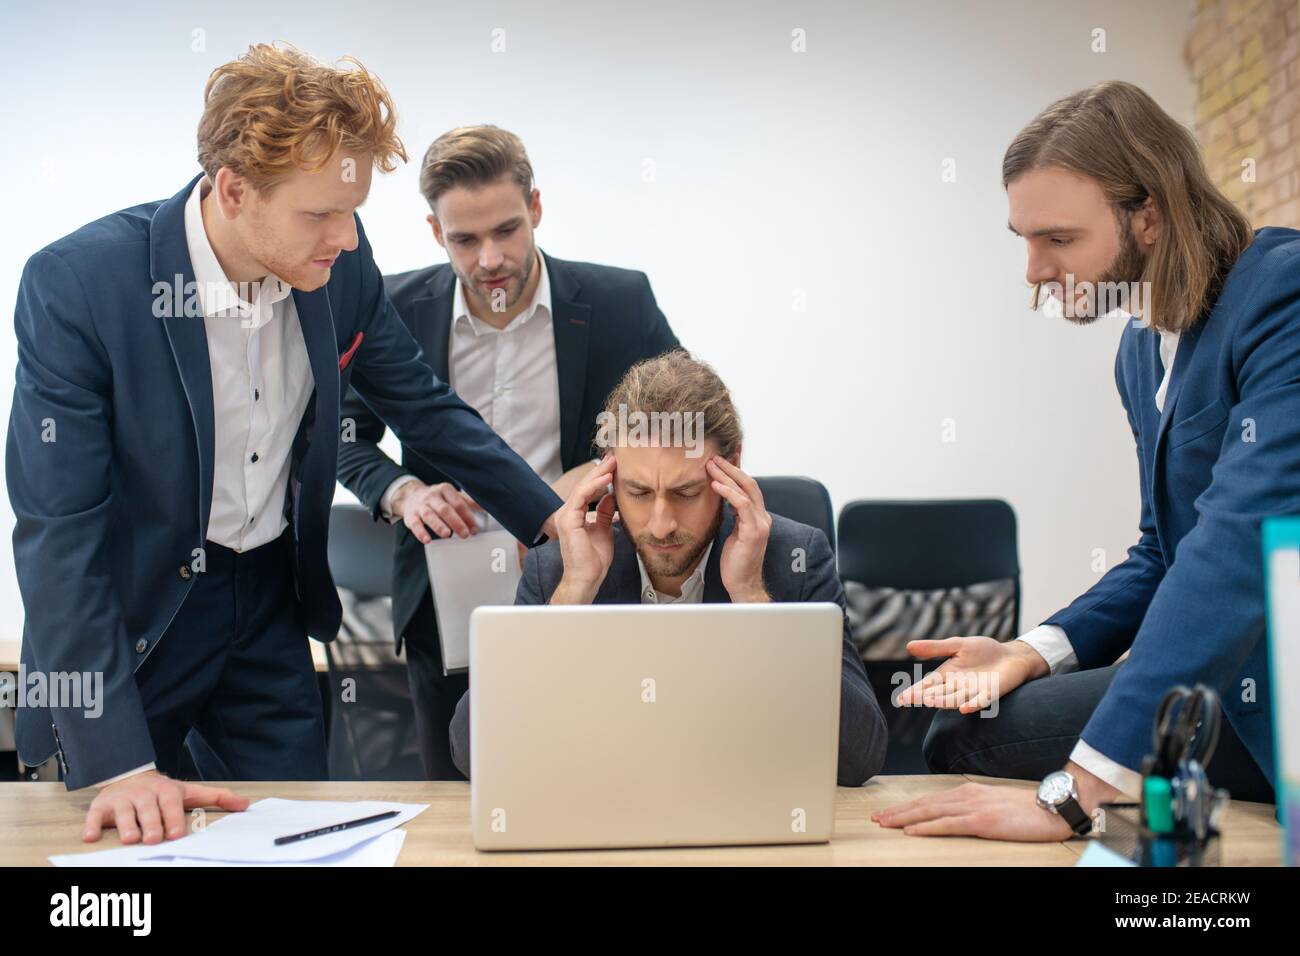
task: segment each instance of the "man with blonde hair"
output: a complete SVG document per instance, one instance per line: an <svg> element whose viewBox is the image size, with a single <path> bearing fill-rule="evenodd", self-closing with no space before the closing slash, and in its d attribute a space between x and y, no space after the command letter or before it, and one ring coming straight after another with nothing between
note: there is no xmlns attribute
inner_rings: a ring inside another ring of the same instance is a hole
<svg viewBox="0 0 1300 956"><path fill-rule="evenodd" d="M103 676L102 719L56 701L17 713L17 743L22 761L36 766L57 753L68 788L101 787L87 814L83 838L97 840L104 826L117 826L124 844L182 836L186 808L211 804L238 810L248 803L230 792L174 781L184 744L195 739L223 779L317 779L327 777L321 702L306 637L333 640L342 614L326 559L328 516L335 485L340 398L351 386L409 447L453 477L522 542L536 543L561 500L430 368L389 302L356 211L368 196L373 166L389 172L405 155L386 88L356 60L336 70L293 50L261 45L211 73L198 132L199 174L170 199L129 208L91 223L34 254L24 270L15 316L19 358L7 449L8 487L17 521L13 545L26 616L21 660L29 673L95 673Z"/></svg>
<svg viewBox="0 0 1300 956"><path fill-rule="evenodd" d="M768 512L758 483L740 468L743 430L728 390L713 369L679 349L633 366L610 394L597 421L597 446L604 454L603 462L579 481L557 518L558 538L529 553L514 603L521 605L830 602L846 607L831 545L822 531ZM887 727L845 621L842 647L838 779L841 786L860 786L882 769L887 746ZM452 754L461 770L470 776L469 692L459 702L451 729ZM601 499L590 517L588 502Z"/></svg>

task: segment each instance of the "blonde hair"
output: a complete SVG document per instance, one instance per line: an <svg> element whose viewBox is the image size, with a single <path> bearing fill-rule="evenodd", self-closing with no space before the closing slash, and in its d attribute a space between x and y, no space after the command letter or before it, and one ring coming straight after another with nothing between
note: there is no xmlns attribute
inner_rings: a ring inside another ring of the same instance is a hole
<svg viewBox="0 0 1300 956"><path fill-rule="evenodd" d="M630 367L607 398L603 414L609 418L628 417L634 414L700 416L703 440L712 442L718 455L730 460L740 448L743 440L742 424L728 389L711 366L690 356L686 350L677 348L650 359L641 361Z"/></svg>
<svg viewBox="0 0 1300 956"><path fill-rule="evenodd" d="M339 70L325 65L292 47L257 44L239 58L216 68L209 76L204 93L205 107L198 129L198 160L210 180L224 166L249 180L257 190L268 190L295 170L320 171L339 148L368 153L383 173L396 169L396 160L407 161L405 147L396 134L396 118L391 98L382 82L353 57L342 58L352 68Z"/></svg>
<svg viewBox="0 0 1300 956"><path fill-rule="evenodd" d="M531 198L534 180L533 170L522 141L515 134L492 125L457 127L438 137L424 154L419 178L420 190L432 211L438 198L450 189L458 187L481 187L507 175L521 188L526 202Z"/></svg>
<svg viewBox="0 0 1300 956"><path fill-rule="evenodd" d="M1149 197L1164 220L1159 238L1149 252L1141 280L1150 282L1150 299L1143 316L1154 328L1178 333L1187 329L1212 305L1229 270L1255 237L1248 219L1212 183L1194 137L1140 88L1127 82L1106 81L1059 100L1040 113L1015 138L1005 153L1002 170L1003 187L1029 170L1052 166L1071 170L1098 181L1123 225L1123 216L1140 209Z"/></svg>

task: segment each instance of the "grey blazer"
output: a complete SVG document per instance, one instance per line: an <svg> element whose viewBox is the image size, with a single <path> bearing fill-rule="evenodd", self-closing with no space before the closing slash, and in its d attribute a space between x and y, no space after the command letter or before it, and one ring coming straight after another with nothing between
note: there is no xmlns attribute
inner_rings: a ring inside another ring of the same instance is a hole
<svg viewBox="0 0 1300 956"><path fill-rule="evenodd" d="M834 602L845 608L845 599L830 546L823 531L773 514L763 569L764 582L774 602ZM844 628L837 783L841 786L860 786L882 769L887 747L887 726L851 637L846 619ZM593 604L640 604L640 576L633 544L617 523L614 527L614 553L611 566ZM552 540L528 553L515 600L516 605L546 604L562 578L563 566L558 542ZM706 566L704 603L731 603L718 571L723 544L734 526L734 514L729 505L724 505L724 517ZM449 730L453 761L466 777L470 776L469 692L459 702ZM806 569L800 572L792 571L788 557L796 547L805 549Z"/></svg>

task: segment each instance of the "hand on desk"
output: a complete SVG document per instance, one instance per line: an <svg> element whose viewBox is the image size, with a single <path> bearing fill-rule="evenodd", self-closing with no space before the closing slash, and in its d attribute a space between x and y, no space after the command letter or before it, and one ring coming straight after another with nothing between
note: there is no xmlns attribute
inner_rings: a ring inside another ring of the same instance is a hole
<svg viewBox="0 0 1300 956"><path fill-rule="evenodd" d="M249 799L235 794L231 790L171 779L151 769L103 787L92 802L88 811L82 837L84 842L98 842L105 827L117 827L122 844L157 844L165 838L175 839L186 835L185 811L202 807L210 807L226 811L243 811L249 806Z"/></svg>
<svg viewBox="0 0 1300 956"><path fill-rule="evenodd" d="M949 658L940 667L928 674L918 683L903 690L896 698L896 706L923 706L941 709L956 709L965 714L974 714L1024 683L1047 675L1050 671L1047 662L1033 647L1022 641L999 642L990 637L970 636L933 640L915 640L907 644L907 652L920 659Z"/></svg>
<svg viewBox="0 0 1300 956"><path fill-rule="evenodd" d="M919 836L968 836L1015 842L1060 842L1071 838L1074 832L1063 817L1037 805L1035 789L968 782L950 790L931 794L873 813L870 818L883 827L902 829L905 834ZM1070 761L1066 768L1074 776L1080 806L1090 814L1101 804L1117 799L1122 792Z"/></svg>

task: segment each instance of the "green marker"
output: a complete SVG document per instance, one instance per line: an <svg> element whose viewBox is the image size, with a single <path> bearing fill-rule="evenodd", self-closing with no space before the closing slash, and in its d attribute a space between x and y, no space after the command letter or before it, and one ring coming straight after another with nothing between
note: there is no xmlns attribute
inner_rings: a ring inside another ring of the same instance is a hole
<svg viewBox="0 0 1300 956"><path fill-rule="evenodd" d="M1174 829L1174 819L1172 801L1172 789L1170 781L1166 778L1152 775L1145 778L1143 790L1147 825L1152 832L1162 834L1172 833Z"/></svg>
<svg viewBox="0 0 1300 956"><path fill-rule="evenodd" d="M1143 791L1148 830L1161 835L1171 834L1174 829L1174 819L1172 801L1172 787L1168 778L1157 776L1149 776L1144 779ZM1156 838L1150 847L1152 867L1170 867L1176 865L1176 853L1173 843L1166 839Z"/></svg>

